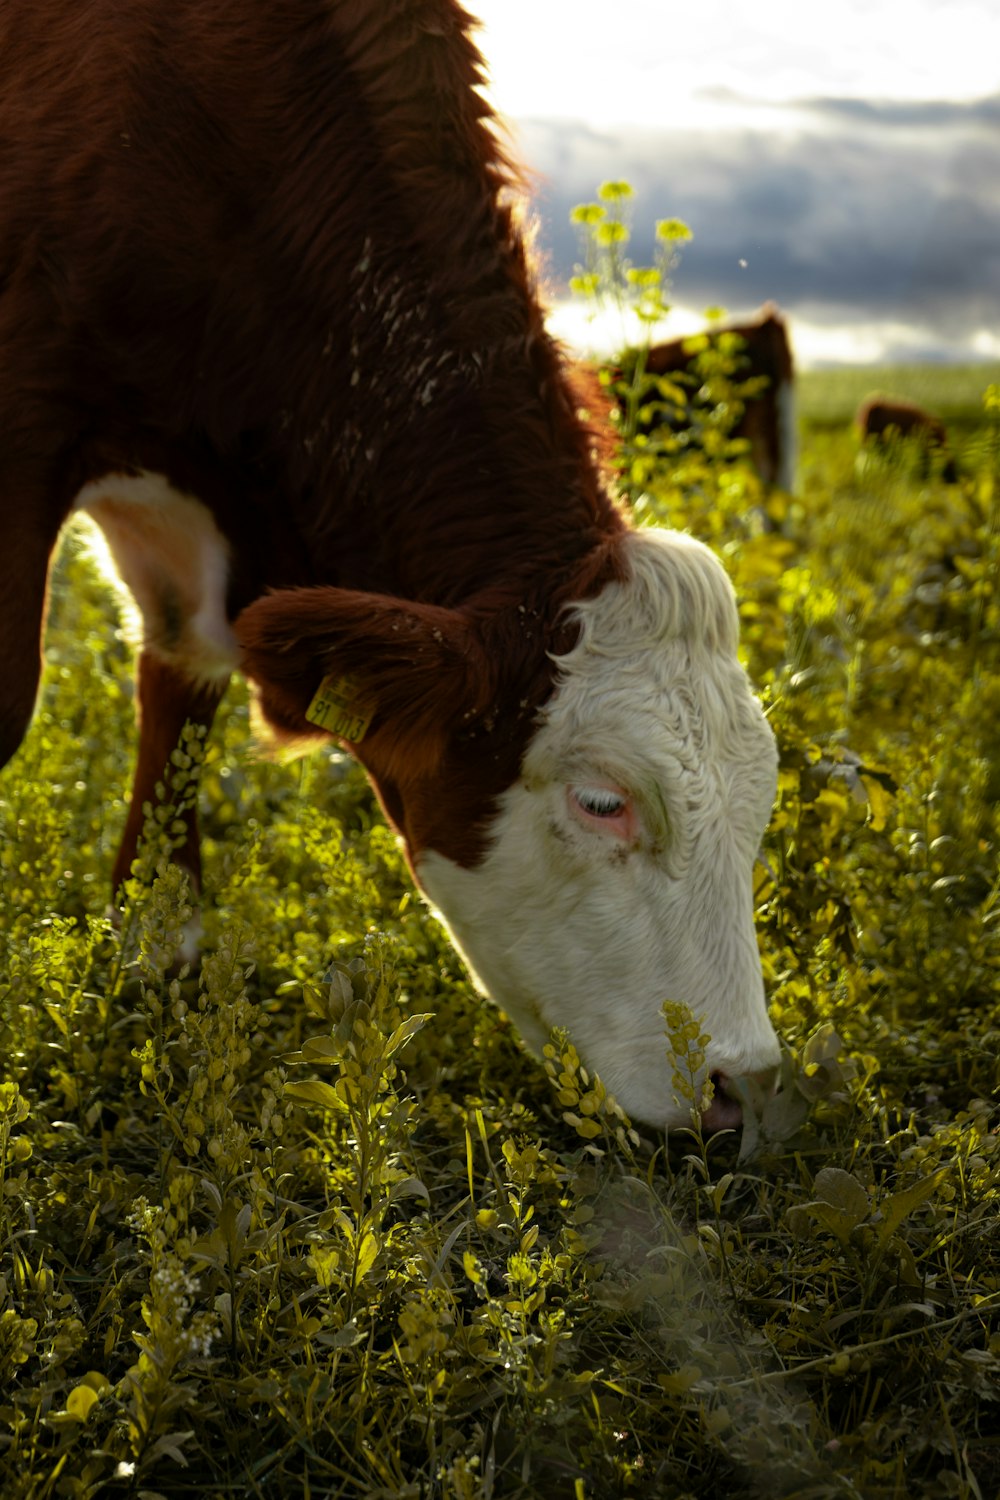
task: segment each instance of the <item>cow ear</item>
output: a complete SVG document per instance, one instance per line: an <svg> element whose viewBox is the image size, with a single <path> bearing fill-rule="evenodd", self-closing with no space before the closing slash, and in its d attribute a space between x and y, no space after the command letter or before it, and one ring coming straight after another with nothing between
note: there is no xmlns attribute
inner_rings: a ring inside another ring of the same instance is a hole
<svg viewBox="0 0 1000 1500"><path fill-rule="evenodd" d="M245 674L258 686L263 717L280 735L303 736L325 730L355 744L364 739L385 772L389 761L403 756L409 775L437 764L449 732L459 723L485 710L493 697L493 685L486 654L474 625L460 611L333 587L316 587L278 591L260 598L241 613L235 623Z"/></svg>

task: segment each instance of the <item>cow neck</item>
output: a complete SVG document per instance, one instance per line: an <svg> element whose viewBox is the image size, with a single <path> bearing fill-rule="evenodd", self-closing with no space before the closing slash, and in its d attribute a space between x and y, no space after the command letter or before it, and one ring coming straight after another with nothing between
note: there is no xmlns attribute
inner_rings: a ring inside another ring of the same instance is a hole
<svg viewBox="0 0 1000 1500"><path fill-rule="evenodd" d="M513 587L573 565L621 528L604 476L600 438L581 409L561 352L547 334L515 239L484 286L461 300L450 290L395 271L393 243L383 253L368 239L360 246L358 283L328 382L307 384L293 410L286 413L291 441L275 447L289 465L281 486L290 497L319 576L350 586L370 587L446 605L474 596L504 580Z"/></svg>
<svg viewBox="0 0 1000 1500"><path fill-rule="evenodd" d="M281 181L275 187L270 241L294 233L298 280L283 293L269 362L282 381L269 446L317 578L447 604L468 600L504 584L510 593L527 593L554 570L571 569L621 526L603 480L598 439L584 416L562 352L546 333L532 265L517 216L521 186L480 93L481 60L468 35L469 17L447 0L382 8L341 0L329 9L341 73L336 90L306 90L325 109L309 118L313 138L331 145L308 156L294 182L299 216L283 212ZM328 163L350 121L351 196L332 203ZM297 60L293 76L313 71L312 51ZM336 222L313 219L312 204L325 204Z"/></svg>
<svg viewBox="0 0 1000 1500"><path fill-rule="evenodd" d="M446 606L477 601L479 606L552 593L593 554L619 534L623 523L589 457L578 453L575 438L542 441L543 411L538 411L533 432L525 418L507 434L498 433L481 405L461 402L455 408L427 414L422 421L404 424L393 434L388 450L368 460L347 505L339 506L333 518L302 518L311 553L325 579ZM502 386L493 400L504 401Z"/></svg>

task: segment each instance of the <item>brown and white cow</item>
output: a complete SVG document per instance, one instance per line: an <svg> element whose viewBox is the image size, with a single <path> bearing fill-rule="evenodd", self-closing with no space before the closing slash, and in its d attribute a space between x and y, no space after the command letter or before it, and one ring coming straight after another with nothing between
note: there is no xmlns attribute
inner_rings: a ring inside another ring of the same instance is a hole
<svg viewBox="0 0 1000 1500"><path fill-rule="evenodd" d="M935 451L943 457L941 474L946 483L953 483L958 478L955 463L948 453L948 432L942 420L916 403L879 393L872 393L864 399L855 416L855 424L862 443L885 449L901 439L912 442L918 450L922 471L927 472L929 455Z"/></svg>
<svg viewBox="0 0 1000 1500"><path fill-rule="evenodd" d="M517 186L479 92L480 63L456 0L2 0L0 7L0 701L0 764L16 751L35 704L49 560L64 522L81 509L97 520L144 623L138 663L139 762L115 882L129 871L142 816L185 719L208 724L236 666L255 682L264 716L279 735L314 735L317 714L365 765L422 886L485 987L536 1049L561 1024L630 1112L659 1125L687 1118L672 1092L661 1003L686 1001L712 1037L708 1065L720 1086L708 1126L739 1120L726 1080L773 1071L779 1049L767 1015L752 917L751 870L775 790L775 741L737 659L737 616L731 584L709 550L682 534L631 530L609 494L560 351L548 337L513 207ZM179 857L199 876L194 823Z"/></svg>
<svg viewBox="0 0 1000 1500"><path fill-rule="evenodd" d="M648 375L673 376L689 371L705 337L714 342L722 334L736 335L741 342L735 356L734 383L761 380L761 390L744 398L743 409L733 426L731 436L748 441L750 458L764 483L790 490L794 487L797 442L794 401L794 361L785 321L774 302L767 302L749 322L713 326L703 334L683 337L653 345L646 355L645 368Z"/></svg>

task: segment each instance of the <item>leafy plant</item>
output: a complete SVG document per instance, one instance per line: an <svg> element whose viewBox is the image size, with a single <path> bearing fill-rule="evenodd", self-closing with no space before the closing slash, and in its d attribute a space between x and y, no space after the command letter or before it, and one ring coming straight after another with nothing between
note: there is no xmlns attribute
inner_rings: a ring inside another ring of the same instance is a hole
<svg viewBox="0 0 1000 1500"><path fill-rule="evenodd" d="M1000 430L995 389L965 414L960 484L859 465L848 427L805 426L800 494L772 503L745 464L694 451L627 470L637 517L687 526L719 550L738 589L745 655L780 742L780 793L756 875L758 929L769 1002L785 1048L776 1098L745 1100L745 1130L706 1141L697 1127L657 1138L627 1118L562 1033L532 1060L501 1015L478 1002L443 934L410 889L404 863L356 767L336 752L284 767L254 755L244 691L233 687L208 744L189 740L172 766L120 924L107 920L106 887L130 770L130 666L110 595L74 534L57 566L45 687L32 732L0 781L0 1463L4 1498L299 1494L567 1500L715 1495L981 1500L1000 1488L996 1440L1000 1378L1000 1063L1000 615ZM205 951L197 972L175 971L172 954L194 903L166 854L198 760L205 848ZM704 1042L694 1019L671 1009L662 1040L695 1104ZM601 199L612 224L626 198ZM934 372L944 410L949 374Z"/></svg>

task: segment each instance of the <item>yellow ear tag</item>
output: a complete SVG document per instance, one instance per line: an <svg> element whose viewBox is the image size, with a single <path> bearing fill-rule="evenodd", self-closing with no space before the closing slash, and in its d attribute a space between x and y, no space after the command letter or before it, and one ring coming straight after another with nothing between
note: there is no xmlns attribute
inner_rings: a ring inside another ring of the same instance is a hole
<svg viewBox="0 0 1000 1500"><path fill-rule="evenodd" d="M324 678L305 715L307 720L337 737L356 744L364 738L374 715L376 706L360 697L361 685L351 676L330 676Z"/></svg>

